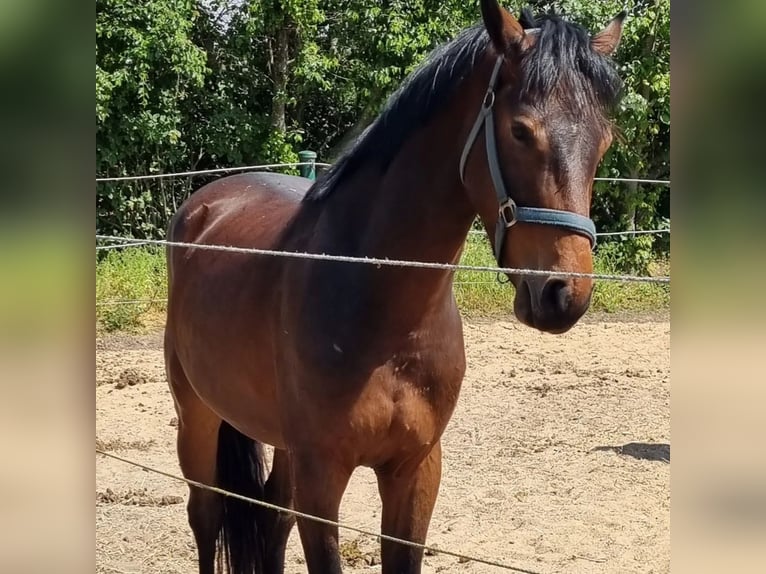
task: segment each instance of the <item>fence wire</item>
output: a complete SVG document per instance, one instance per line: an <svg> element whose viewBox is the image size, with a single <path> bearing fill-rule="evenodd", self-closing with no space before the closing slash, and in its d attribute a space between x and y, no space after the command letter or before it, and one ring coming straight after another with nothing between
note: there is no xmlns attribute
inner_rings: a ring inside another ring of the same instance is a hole
<svg viewBox="0 0 766 574"><path fill-rule="evenodd" d="M596 237L630 236L636 236L654 234L670 234L670 228L662 228L664 229L644 230L631 230L612 232L602 232L596 233ZM148 243L142 242L135 242L137 243L123 244L117 244L96 246L96 251L119 249L145 245ZM479 230L470 230L468 235L478 235L485 236L486 232Z"/></svg>
<svg viewBox="0 0 766 574"><path fill-rule="evenodd" d="M155 474L163 476L201 489L210 491L245 502L299 518L312 521L350 531L367 536L400 544L439 554L455 557L464 562L474 562L524 574L540 574L539 572L488 559L467 555L452 551L434 547L387 535L366 530L291 509L248 497L169 473L113 454L96 448L96 453Z"/></svg>
<svg viewBox="0 0 766 574"><path fill-rule="evenodd" d="M251 248L160 240L142 240L112 236L96 235L96 240L117 241L128 243L143 242L147 244L244 254L280 257L373 265L379 267L385 266L458 271L483 272L531 276L586 278L597 280L625 282L657 283L670 284L670 276L660 276L656 277L629 275L589 273L566 271L500 267L414 261L365 257L356 257L318 253L296 252Z"/></svg>
<svg viewBox="0 0 766 574"><path fill-rule="evenodd" d="M289 167L311 166L320 167L330 167L332 164L320 162L290 162L223 168L218 168L169 173L148 174L142 175L107 177L97 177L95 182L110 182L139 180L194 176L198 175L247 171L251 171ZM631 178L609 177L596 177L593 181L636 183L663 185L670 186L670 180Z"/></svg>
<svg viewBox="0 0 766 574"><path fill-rule="evenodd" d="M295 162L293 163L280 163L246 166L200 170L170 173L164 173L140 175L111 177L97 177L95 182L108 182L131 181L151 179L158 179L176 177L184 177L208 174L225 173L230 173L246 171L267 170L278 168L307 166L324 167L328 167L332 164L317 162Z"/></svg>

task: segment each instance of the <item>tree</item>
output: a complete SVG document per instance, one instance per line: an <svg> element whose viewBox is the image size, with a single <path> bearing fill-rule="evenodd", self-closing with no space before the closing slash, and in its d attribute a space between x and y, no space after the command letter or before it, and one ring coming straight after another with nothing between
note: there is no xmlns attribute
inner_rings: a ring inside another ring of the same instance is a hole
<svg viewBox="0 0 766 574"><path fill-rule="evenodd" d="M430 51L479 19L476 5L456 0L385 0L373 3L358 0L97 0L97 173L107 175L141 174L248 164L296 161L300 147L316 150L323 161L330 161L375 118L388 98ZM640 0L632 7L616 57L625 85L625 95L615 118L621 134L599 167L599 176L669 178L669 0ZM208 181L206 177L99 186L97 199L99 230L137 235L162 235L169 216L188 192ZM593 216L602 231L655 227L668 218L668 188L629 184L596 184ZM624 5L618 0L533 0L535 11L557 10L594 31L602 28ZM642 269L657 242L649 236L609 246L634 270ZM516 1L505 6L516 13L529 2Z"/></svg>
<svg viewBox="0 0 766 574"><path fill-rule="evenodd" d="M373 3L357 0L331 0L322 3L324 18L316 39L317 57L305 58L296 72L296 93L301 101L299 118L306 131L306 141L325 158L331 160L375 118L387 99L407 76L435 47L451 38L478 18L477 7L453 0L438 2L431 0L391 0Z"/></svg>
<svg viewBox="0 0 766 574"><path fill-rule="evenodd" d="M152 173L188 166L189 150L184 131L185 117L184 106L192 93L203 85L206 70L204 52L190 40L190 33L197 14L193 2L186 0L97 0L96 49L96 113L97 173L115 176L131 174ZM173 194L166 193L164 183L136 183L128 185L99 187L97 198L98 229L143 235L152 234L164 226L169 214L175 207Z"/></svg>

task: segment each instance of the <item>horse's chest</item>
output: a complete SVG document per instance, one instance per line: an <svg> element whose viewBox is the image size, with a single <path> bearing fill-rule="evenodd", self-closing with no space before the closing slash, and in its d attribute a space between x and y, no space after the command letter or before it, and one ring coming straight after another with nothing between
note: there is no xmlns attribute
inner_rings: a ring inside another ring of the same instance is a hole
<svg viewBox="0 0 766 574"><path fill-rule="evenodd" d="M367 453L362 462L374 466L388 460L397 459L417 459L429 451L439 439L451 416L458 398L463 372L460 361L433 362L430 357L411 352L394 355L386 364L375 370L355 404L350 417L355 434L361 442L357 451Z"/></svg>
<svg viewBox="0 0 766 574"><path fill-rule="evenodd" d="M452 353L448 350L440 350L433 352L418 351L399 354L395 355L390 362L391 375L402 380L409 381L423 388L423 392L430 392L432 386L442 383L449 385L462 380L465 369L465 361L462 353Z"/></svg>
<svg viewBox="0 0 766 574"><path fill-rule="evenodd" d="M461 355L457 357L442 353L431 354L419 351L396 354L389 362L383 372L389 379L387 386L391 394L391 398L403 419L418 418L418 413L412 410L411 406L415 405L415 411L421 408L430 410L434 417L437 426L445 425L457 402L464 371L464 362Z"/></svg>

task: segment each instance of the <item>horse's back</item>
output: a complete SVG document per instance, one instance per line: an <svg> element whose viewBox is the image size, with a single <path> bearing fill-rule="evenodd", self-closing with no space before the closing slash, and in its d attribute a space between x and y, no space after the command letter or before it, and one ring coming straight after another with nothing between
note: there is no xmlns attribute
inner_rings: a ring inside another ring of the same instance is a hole
<svg viewBox="0 0 766 574"><path fill-rule="evenodd" d="M277 174L258 173L230 176L204 186L188 198L173 217L168 230L168 239L173 242L274 250L281 250L281 239L299 208L302 198L312 182L304 178ZM277 280L284 262L284 258L182 246L170 246L167 253L169 288L169 321L173 319L177 308L194 305L225 318L228 312L239 310L234 316L240 316L248 300L258 296L260 290L274 292L269 288Z"/></svg>
<svg viewBox="0 0 766 574"><path fill-rule="evenodd" d="M260 247L276 238L277 233L283 229L297 209L300 202L312 182L304 178L280 174L258 173L230 176L205 185L187 199L172 218L168 232L168 239L172 241L202 243L204 238L225 236L231 239L230 245Z"/></svg>
<svg viewBox="0 0 766 574"><path fill-rule="evenodd" d="M203 186L186 200L172 218L168 230L168 239L173 242L276 250L280 250L280 239L292 220L311 181L304 178L279 174L259 173L230 176ZM258 268L263 268L260 276L274 272L281 262L278 258L214 250L170 246L167 252L168 273L171 304L174 298L174 287L177 282L194 283L197 291L214 288L221 294L230 289L241 289L248 283L243 280L245 274Z"/></svg>

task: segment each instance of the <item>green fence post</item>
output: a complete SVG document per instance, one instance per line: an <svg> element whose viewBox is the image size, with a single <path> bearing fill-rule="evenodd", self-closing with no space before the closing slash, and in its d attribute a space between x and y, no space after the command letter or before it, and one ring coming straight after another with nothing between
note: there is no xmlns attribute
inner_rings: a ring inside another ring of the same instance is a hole
<svg viewBox="0 0 766 574"><path fill-rule="evenodd" d="M299 166L300 175L311 180L315 180L316 176L315 163L317 156L317 152L306 150L298 151L299 161L302 163L308 164Z"/></svg>

